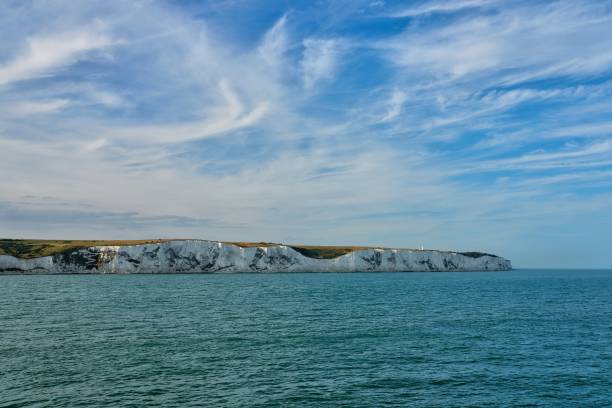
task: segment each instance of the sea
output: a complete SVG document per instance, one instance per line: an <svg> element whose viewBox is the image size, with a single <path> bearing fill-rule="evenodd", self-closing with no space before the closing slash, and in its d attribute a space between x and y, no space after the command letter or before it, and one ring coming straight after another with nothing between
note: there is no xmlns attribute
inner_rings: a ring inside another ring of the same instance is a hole
<svg viewBox="0 0 612 408"><path fill-rule="evenodd" d="M0 407L612 407L612 271L578 270L523 270L504 272L416 273L211 274L0 276Z"/></svg>

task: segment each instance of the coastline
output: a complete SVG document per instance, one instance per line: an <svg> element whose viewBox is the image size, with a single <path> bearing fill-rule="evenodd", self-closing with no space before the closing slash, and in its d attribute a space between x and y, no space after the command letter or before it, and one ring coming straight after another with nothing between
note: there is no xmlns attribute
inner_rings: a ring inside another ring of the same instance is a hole
<svg viewBox="0 0 612 408"><path fill-rule="evenodd" d="M499 256L474 252L463 253L446 251L357 247L349 250L344 247L296 247L280 244L243 244L198 240L169 240L138 245L107 245L73 249L42 257L22 258L11 255L0 255L0 274L108 274L205 273L268 273L291 272L367 272L506 271L512 269L511 262ZM320 257L305 256L303 248L322 248ZM344 254L333 256L329 255L330 249L345 248Z"/></svg>

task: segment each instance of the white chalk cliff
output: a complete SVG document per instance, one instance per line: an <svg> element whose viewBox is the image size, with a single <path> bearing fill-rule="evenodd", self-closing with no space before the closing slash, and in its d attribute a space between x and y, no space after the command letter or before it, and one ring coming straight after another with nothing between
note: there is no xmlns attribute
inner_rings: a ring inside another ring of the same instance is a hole
<svg viewBox="0 0 612 408"><path fill-rule="evenodd" d="M139 273L224 273L247 272L385 272L430 271L485 271L508 270L512 268L509 260L492 255L477 253L463 253L426 250L392 249L360 249L332 259L320 259L308 257L288 246L281 245L254 247L242 247L232 244L200 240L177 240L160 243L123 246L99 246L75 250L33 259L23 259L7 255L0 255L0 274L47 274L70 273L126 274Z"/></svg>

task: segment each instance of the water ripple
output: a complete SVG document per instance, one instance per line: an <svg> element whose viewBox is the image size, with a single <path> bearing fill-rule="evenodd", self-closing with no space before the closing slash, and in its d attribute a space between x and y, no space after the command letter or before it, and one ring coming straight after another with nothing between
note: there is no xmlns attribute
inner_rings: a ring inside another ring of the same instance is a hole
<svg viewBox="0 0 612 408"><path fill-rule="evenodd" d="M8 276L0 277L0 407L45 407L68 406L107 407L178 406L252 407L507 406L612 406L612 273L603 271L524 271L505 273L324 274L94 276Z"/></svg>

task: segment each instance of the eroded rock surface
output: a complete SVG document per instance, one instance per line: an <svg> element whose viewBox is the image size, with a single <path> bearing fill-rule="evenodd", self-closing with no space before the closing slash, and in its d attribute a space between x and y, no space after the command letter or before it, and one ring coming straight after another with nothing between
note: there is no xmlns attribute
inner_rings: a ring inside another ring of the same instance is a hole
<svg viewBox="0 0 612 408"><path fill-rule="evenodd" d="M489 254L449 252L426 250L390 249L373 249L357 250L333 259L318 259L305 256L288 246L282 245L262 247L241 247L236 245L212 241L194 240L181 240L153 244L122 246L100 246L76 250L50 256L31 259L22 259L6 255L0 255L0 273L9 274L21 273L38 274L77 273L123 274L138 273L220 273L243 272L334 272L469 271L511 270L511 264L509 260Z"/></svg>

